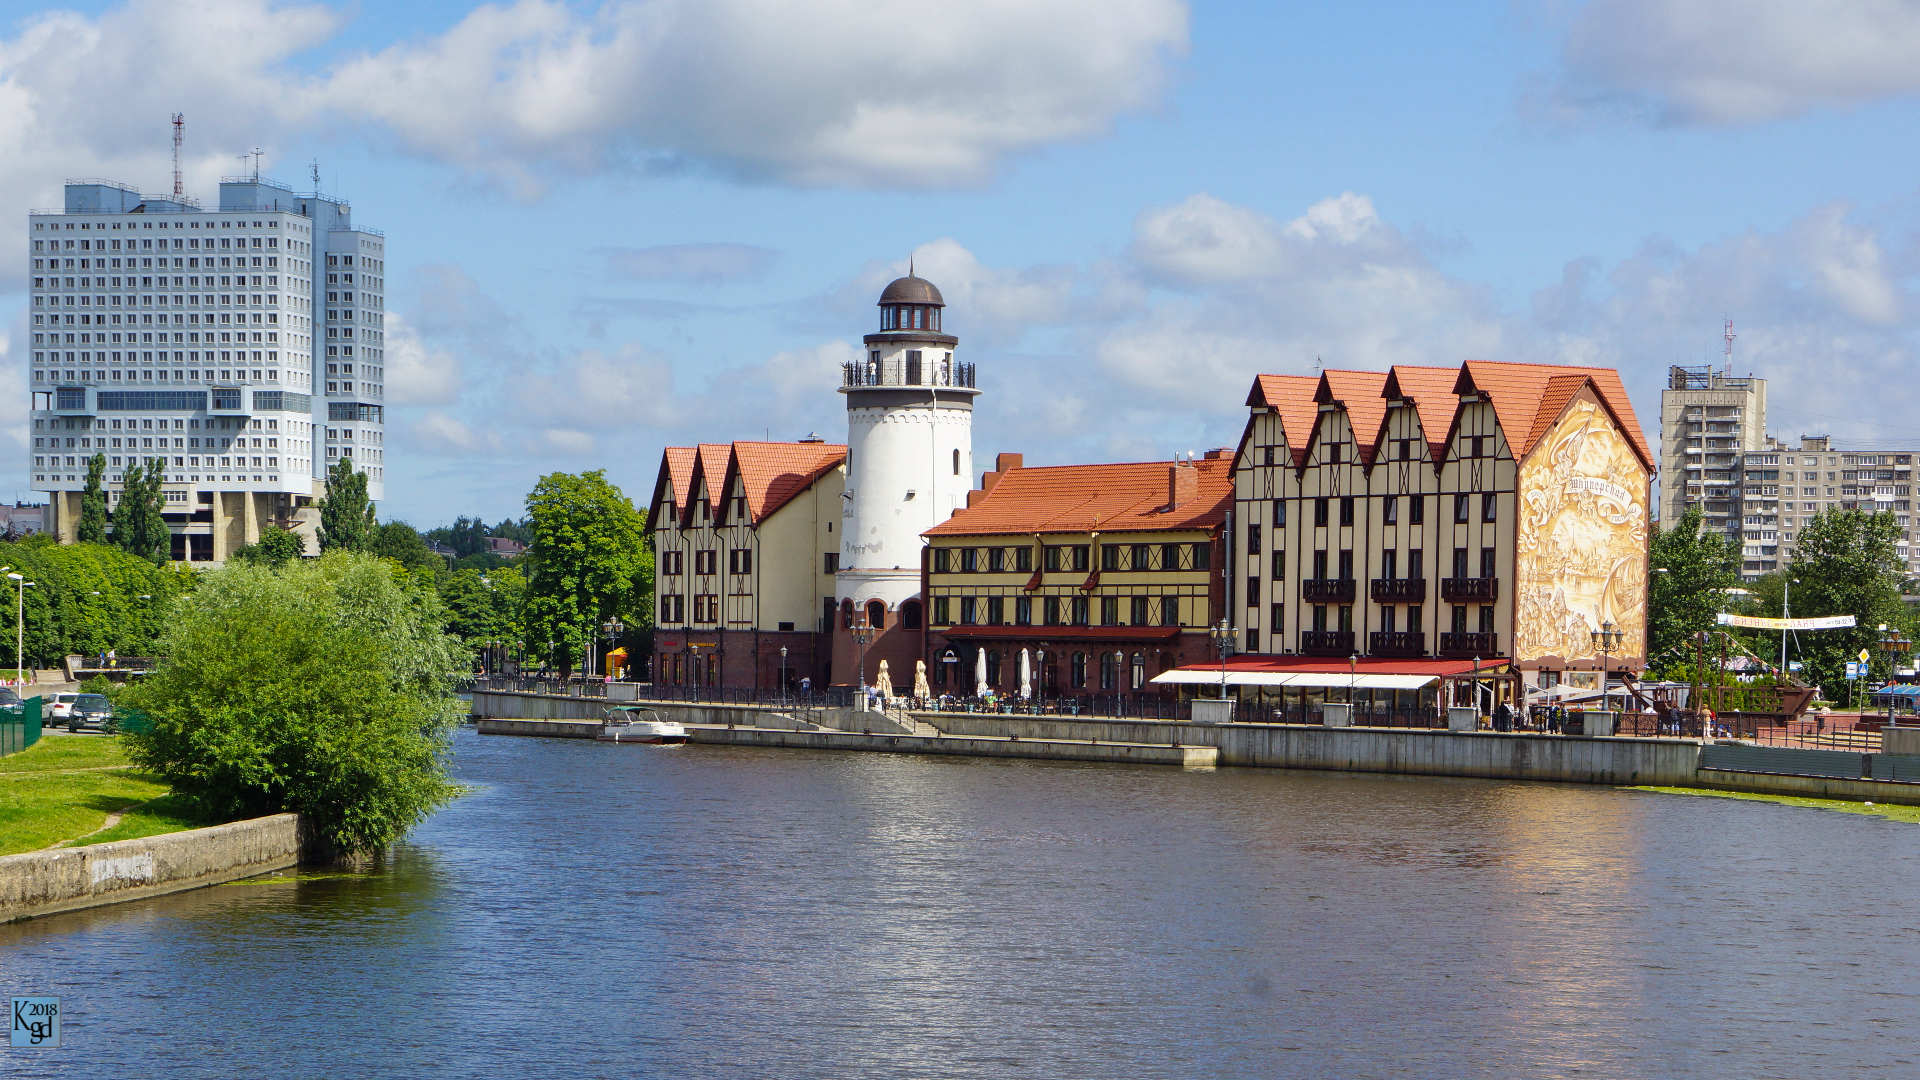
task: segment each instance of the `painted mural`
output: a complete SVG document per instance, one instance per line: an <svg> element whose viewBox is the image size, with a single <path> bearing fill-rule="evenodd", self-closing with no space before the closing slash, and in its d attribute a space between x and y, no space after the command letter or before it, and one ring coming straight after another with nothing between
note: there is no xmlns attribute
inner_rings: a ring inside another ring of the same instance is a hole
<svg viewBox="0 0 1920 1080"><path fill-rule="evenodd" d="M1601 657L1590 635L1607 623L1625 634L1610 656L1644 657L1649 473L1599 403L1582 393L1520 468L1518 485L1521 525L1518 534L1514 655L1519 662L1549 657L1571 660Z"/></svg>

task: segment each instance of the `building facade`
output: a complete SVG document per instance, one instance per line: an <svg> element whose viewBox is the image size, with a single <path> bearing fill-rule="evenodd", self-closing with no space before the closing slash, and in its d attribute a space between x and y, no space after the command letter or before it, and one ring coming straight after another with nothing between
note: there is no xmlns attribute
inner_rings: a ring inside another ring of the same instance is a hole
<svg viewBox="0 0 1920 1080"><path fill-rule="evenodd" d="M1662 494L1660 519L1664 530L1680 520L1688 508L1697 505L1703 509L1703 528L1741 543L1744 531L1740 465L1745 454L1762 450L1766 442L1766 379L1726 376L1709 367L1671 367L1669 371L1669 383L1662 393L1660 427Z"/></svg>
<svg viewBox="0 0 1920 1080"><path fill-rule="evenodd" d="M954 359L959 339L943 330L944 299L934 284L911 274L887 285L878 301L879 329L865 337L866 359L846 365L841 383L848 415L847 486L842 505L836 592L839 608L832 641L834 682L867 686L883 658L892 672L911 668L921 654L924 614L922 569L925 532L958 510L969 496L973 471L971 426L976 390L974 366Z"/></svg>
<svg viewBox="0 0 1920 1080"><path fill-rule="evenodd" d="M1458 368L1396 367L1386 372L1327 371L1318 376L1259 376L1249 396L1250 418L1234 461L1231 616L1247 653L1338 658L1479 660L1489 671L1507 667L1535 685L1552 685L1572 672L1639 670L1645 663L1646 547L1654 463L1616 372L1606 369L1470 361ZM1619 640L1603 644L1593 631L1617 632Z"/></svg>
<svg viewBox="0 0 1920 1080"><path fill-rule="evenodd" d="M156 461L164 468L166 511L177 561L218 562L274 524L311 534L318 517L310 508L333 461L347 459L368 476L371 497L384 499L384 235L352 224L346 203L251 176L222 180L217 210L185 197L142 195L134 188L99 180L69 181L63 207L28 214L31 355L29 472L34 490L48 494L47 532L74 541L89 457L103 455L110 511L117 504L127 468Z"/></svg>
<svg viewBox="0 0 1920 1080"><path fill-rule="evenodd" d="M1792 558L1798 533L1809 525L1815 515L1832 509L1892 513L1902 531L1895 550L1909 574L1920 574L1920 529L1916 529L1913 513L1914 464L1920 448L1902 451L1846 449L1834 446L1828 436L1803 436L1794 445L1770 436L1758 451L1742 454L1735 471L1734 496L1740 500L1742 573L1749 580L1785 567Z"/></svg>
<svg viewBox="0 0 1920 1080"><path fill-rule="evenodd" d="M655 555L655 624L653 680L666 685L703 687L797 688L803 678L823 688L832 677L831 631L836 608L839 533L846 476L846 447L815 438L790 443L746 442L667 448L648 510Z"/></svg>
<svg viewBox="0 0 1920 1080"><path fill-rule="evenodd" d="M1020 689L1019 657L1026 654L1031 694L1044 697L1153 692L1148 680L1183 664L1204 663L1213 656L1209 629L1224 607L1224 526L1232 485L1230 452L1214 451L1205 460L1025 468L1019 455L1001 454L964 509L927 531L924 595L928 598L927 631L917 659L926 662L930 689L936 696L1015 695ZM897 694L913 691L916 669L894 663L889 672Z"/></svg>

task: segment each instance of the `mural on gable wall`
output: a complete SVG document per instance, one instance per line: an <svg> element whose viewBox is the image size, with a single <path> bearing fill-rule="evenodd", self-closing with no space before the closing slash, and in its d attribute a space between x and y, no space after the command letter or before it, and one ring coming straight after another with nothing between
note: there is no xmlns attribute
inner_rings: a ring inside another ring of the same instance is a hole
<svg viewBox="0 0 1920 1080"><path fill-rule="evenodd" d="M1520 468L1518 486L1521 523L1518 539L1514 657L1521 662L1547 657L1583 660L1602 656L1589 635L1607 622L1623 634L1619 644L1606 651L1613 657L1644 657L1649 473L1601 405L1582 393Z"/></svg>

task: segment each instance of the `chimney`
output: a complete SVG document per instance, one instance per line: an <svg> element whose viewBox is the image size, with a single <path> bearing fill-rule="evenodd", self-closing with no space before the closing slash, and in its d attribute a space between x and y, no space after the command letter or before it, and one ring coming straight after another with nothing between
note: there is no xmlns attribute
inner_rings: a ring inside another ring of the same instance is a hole
<svg viewBox="0 0 1920 1080"><path fill-rule="evenodd" d="M1195 498L1198 493L1198 471L1188 463L1176 462L1169 467L1168 493L1169 501L1165 512L1172 512Z"/></svg>
<svg viewBox="0 0 1920 1080"><path fill-rule="evenodd" d="M1023 454L1000 453L996 457L996 467L994 471L983 473L980 487L969 492L967 505L971 507L993 490L1006 473L1022 467Z"/></svg>

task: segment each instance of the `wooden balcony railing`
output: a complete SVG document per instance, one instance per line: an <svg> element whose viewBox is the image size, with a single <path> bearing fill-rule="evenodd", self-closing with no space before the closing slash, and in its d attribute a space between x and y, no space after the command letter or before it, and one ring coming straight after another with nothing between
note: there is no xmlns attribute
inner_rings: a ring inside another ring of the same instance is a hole
<svg viewBox="0 0 1920 1080"><path fill-rule="evenodd" d="M1300 652L1304 655L1329 656L1350 656L1354 651L1355 634L1351 631L1309 631L1301 631L1300 642Z"/></svg>
<svg viewBox="0 0 1920 1080"><path fill-rule="evenodd" d="M1380 604L1411 604L1424 603L1427 595L1427 580L1423 578L1378 578L1370 581L1370 594L1373 601Z"/></svg>
<svg viewBox="0 0 1920 1080"><path fill-rule="evenodd" d="M1444 578L1441 583L1441 600L1452 602L1490 602L1498 599L1499 578L1495 577L1473 577L1471 578Z"/></svg>
<svg viewBox="0 0 1920 1080"><path fill-rule="evenodd" d="M1414 632L1371 632L1368 636L1368 654L1378 656L1403 657L1416 657L1426 655L1426 634Z"/></svg>
<svg viewBox="0 0 1920 1080"><path fill-rule="evenodd" d="M1497 633L1441 633L1439 654L1449 657L1460 657L1477 656L1483 658L1492 658L1498 656Z"/></svg>
<svg viewBox="0 0 1920 1080"><path fill-rule="evenodd" d="M1303 602L1313 604L1335 603L1348 605L1354 601L1356 594L1356 584L1354 579L1303 579L1301 583L1301 597Z"/></svg>

